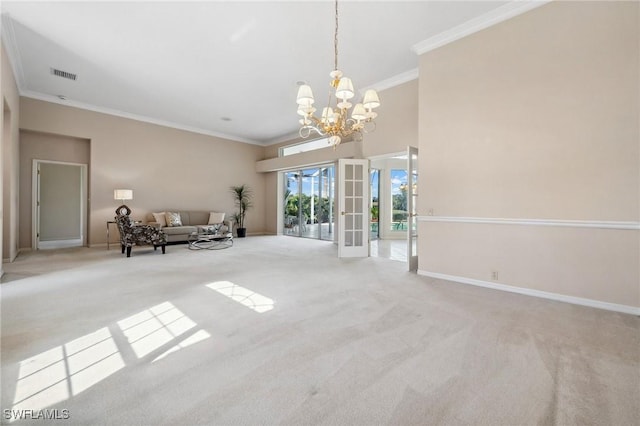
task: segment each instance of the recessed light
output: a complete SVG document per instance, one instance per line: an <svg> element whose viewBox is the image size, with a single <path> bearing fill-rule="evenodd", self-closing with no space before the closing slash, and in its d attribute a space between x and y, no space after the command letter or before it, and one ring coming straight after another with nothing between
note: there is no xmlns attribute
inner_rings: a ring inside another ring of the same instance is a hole
<svg viewBox="0 0 640 426"><path fill-rule="evenodd" d="M57 95L57 97L61 100L66 100L68 99L67 96L63 95Z"/></svg>
<svg viewBox="0 0 640 426"><path fill-rule="evenodd" d="M297 87L298 86L301 86L307 84L307 82L302 80L300 80L296 82Z"/></svg>
<svg viewBox="0 0 640 426"><path fill-rule="evenodd" d="M220 119L223 121L231 121L233 120L229 117L221 117Z"/></svg>

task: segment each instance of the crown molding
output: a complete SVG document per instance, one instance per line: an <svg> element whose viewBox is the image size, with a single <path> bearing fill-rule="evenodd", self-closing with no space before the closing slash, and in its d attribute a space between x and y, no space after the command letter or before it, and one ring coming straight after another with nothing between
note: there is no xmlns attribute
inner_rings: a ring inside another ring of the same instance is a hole
<svg viewBox="0 0 640 426"><path fill-rule="evenodd" d="M414 44L411 49L418 55L421 55L427 52L502 22L544 5L553 0L515 0L493 10L434 36L421 42Z"/></svg>
<svg viewBox="0 0 640 426"><path fill-rule="evenodd" d="M173 122L136 114L116 110L76 101L70 99L62 100L55 96L27 90L20 90L20 96L80 109L87 110L95 112L119 117L186 131L224 139L236 142L240 142L255 145L263 146L263 144L257 141L208 130L180 124Z"/></svg>
<svg viewBox="0 0 640 426"><path fill-rule="evenodd" d="M372 85L363 88L359 91L363 93L367 90L372 89L379 91L386 90L405 83L414 80L418 79L419 75L419 68L415 68L386 79Z"/></svg>
<svg viewBox="0 0 640 426"><path fill-rule="evenodd" d="M1 16L1 37L4 42L8 57L18 88L19 93L21 93L25 86L25 82L24 69L23 71L21 56L17 47L17 45L13 20L8 13L3 13Z"/></svg>

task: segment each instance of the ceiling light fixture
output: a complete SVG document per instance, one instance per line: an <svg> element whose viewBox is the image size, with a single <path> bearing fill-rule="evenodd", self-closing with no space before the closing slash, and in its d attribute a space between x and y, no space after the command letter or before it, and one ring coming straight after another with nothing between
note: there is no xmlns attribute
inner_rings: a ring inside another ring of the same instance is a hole
<svg viewBox="0 0 640 426"><path fill-rule="evenodd" d="M352 135L355 140L362 140L362 133L375 130L375 119L378 114L372 110L381 105L377 92L372 89L366 91L362 103L357 103L351 113L351 118L347 117L352 104L348 101L355 96L351 79L344 77L342 72L338 69L338 0L335 0L334 61L334 69L330 74L331 80L330 85L335 91L335 106L332 107L332 95L330 89L328 106L323 108L321 117L317 118L314 114L316 108L312 106L315 101L311 87L306 84L300 85L297 96L298 112L303 118L299 120L301 127L299 131L300 138L308 138L314 131L323 136L328 136L329 144L335 147L340 144L343 138Z"/></svg>

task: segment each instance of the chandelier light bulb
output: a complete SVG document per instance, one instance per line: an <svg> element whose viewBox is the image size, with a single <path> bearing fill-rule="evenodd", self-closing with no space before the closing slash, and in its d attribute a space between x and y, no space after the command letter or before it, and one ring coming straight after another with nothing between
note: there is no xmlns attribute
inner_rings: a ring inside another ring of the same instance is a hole
<svg viewBox="0 0 640 426"><path fill-rule="evenodd" d="M377 107L380 106L380 102L376 91L372 89L370 89L365 92L365 94L363 102L363 106L368 109L372 109Z"/></svg>
<svg viewBox="0 0 640 426"><path fill-rule="evenodd" d="M308 106L300 105L297 111L298 114L304 116L306 116L312 114L316 111L316 108L312 106Z"/></svg>
<svg viewBox="0 0 640 426"><path fill-rule="evenodd" d="M311 105L315 102L312 91L311 86L304 84L299 87L297 98L297 104L307 106Z"/></svg>
<svg viewBox="0 0 640 426"><path fill-rule="evenodd" d="M355 93L351 79L346 77L342 77L340 81L336 90L336 97L345 101L354 97Z"/></svg>
<svg viewBox="0 0 640 426"><path fill-rule="evenodd" d="M355 106L352 113L352 118L358 121L367 119L366 118L366 111L362 103L359 103L355 105Z"/></svg>

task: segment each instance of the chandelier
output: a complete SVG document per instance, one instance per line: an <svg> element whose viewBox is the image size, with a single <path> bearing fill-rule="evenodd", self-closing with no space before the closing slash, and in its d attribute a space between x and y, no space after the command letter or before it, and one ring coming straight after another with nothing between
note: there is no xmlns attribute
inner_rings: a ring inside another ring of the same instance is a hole
<svg viewBox="0 0 640 426"><path fill-rule="evenodd" d="M342 72L338 69L338 0L335 4L334 60L334 70L329 74L331 78L328 105L323 108L319 118L314 115L316 109L313 105L315 101L311 87L306 84L300 85L297 96L298 114L303 117L298 121L301 125L299 132L300 137L307 138L314 132L322 136L328 136L329 144L335 148L345 138L352 135L355 140L362 140L362 133L375 130L375 119L378 114L372 110L378 107L380 103L377 92L372 89L366 91L362 102L355 105L349 118L349 111L353 105L349 102L355 95L351 79L343 76Z"/></svg>

